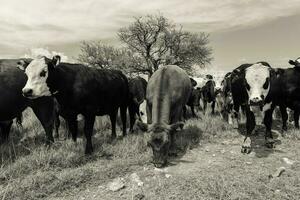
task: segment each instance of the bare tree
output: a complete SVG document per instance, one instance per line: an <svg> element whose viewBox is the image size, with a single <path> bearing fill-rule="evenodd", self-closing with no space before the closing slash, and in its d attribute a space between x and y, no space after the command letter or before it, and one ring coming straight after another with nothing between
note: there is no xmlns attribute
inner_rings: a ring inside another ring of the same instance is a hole
<svg viewBox="0 0 300 200"><path fill-rule="evenodd" d="M198 33L193 33L182 31L182 27L176 28L175 24L170 23L167 18L161 15L147 15L147 16L135 18L135 21L127 27L120 29L118 34L121 41L125 43L132 52L143 58L146 65L137 66L136 70L140 70L142 72L146 72L151 75L155 71L157 70L160 64L176 64L190 72L191 72L192 66L196 64L197 66L202 67L211 62L212 49L208 46L209 42L209 35L202 32Z"/></svg>
<svg viewBox="0 0 300 200"><path fill-rule="evenodd" d="M114 64L114 60L118 57L120 53L119 49L114 48L113 46L107 45L104 44L99 41L85 42L85 41L81 43L81 52L78 57L78 60L83 63L92 66L102 68L112 68Z"/></svg>
<svg viewBox="0 0 300 200"><path fill-rule="evenodd" d="M140 73L147 74L148 72L147 68L143 59L138 54L134 53L129 49L123 48L118 48L108 45L103 44L101 41L94 41L90 42L81 42L81 52L78 57L78 61L87 65L91 67L96 67L108 69L117 69L122 71L130 76L136 74Z"/></svg>
<svg viewBox="0 0 300 200"><path fill-rule="evenodd" d="M157 70L162 61L162 57L168 49L166 43L165 45L166 40L165 39L166 35L165 33L167 28L170 27L170 24L166 18L162 16L158 16L146 15L148 16L135 18L135 22L129 26L124 28L120 29L118 34L121 41L125 43L132 51L139 54L146 61L147 69L143 68L142 70L146 70L150 75L153 71Z"/></svg>

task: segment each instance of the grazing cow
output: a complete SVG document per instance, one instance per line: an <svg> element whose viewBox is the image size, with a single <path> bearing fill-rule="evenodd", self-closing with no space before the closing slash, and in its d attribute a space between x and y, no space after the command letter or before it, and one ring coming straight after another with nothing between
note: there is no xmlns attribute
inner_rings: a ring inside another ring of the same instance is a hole
<svg viewBox="0 0 300 200"><path fill-rule="evenodd" d="M129 100L128 81L125 75L117 70L111 70L92 68L79 64L60 63L60 56L54 56L52 60L46 57L41 57L34 60L24 69L28 79L23 89L23 95L30 99L35 99L44 96L54 96L61 107L61 112L67 122L74 141L77 139L77 115L81 113L84 117L84 131L86 139L86 144L85 153L90 155L93 151L92 140L93 127L96 116L109 115L110 117L112 129L112 138L116 138L116 118L119 107L123 126L123 136L126 135L126 112Z"/></svg>
<svg viewBox="0 0 300 200"><path fill-rule="evenodd" d="M52 134L54 119L54 107L53 98L49 97L45 97L39 98L32 100L25 98L22 94L22 89L26 83L26 76L23 71L17 68L17 66L22 65L26 65L32 60L26 59L22 60L16 59L2 59L0 62L0 94L0 127L2 135L2 141L6 141L8 138L10 129L14 118L20 118L23 112L27 107L31 107L36 116L41 123L46 133L47 138L45 143L49 144L54 141Z"/></svg>
<svg viewBox="0 0 300 200"><path fill-rule="evenodd" d="M146 95L147 81L144 79L140 77L137 77L129 79L129 86L130 102L128 107L130 118L130 131L133 132L133 126L135 122L136 117L136 115L141 122L140 106L144 101L146 97Z"/></svg>
<svg viewBox="0 0 300 200"><path fill-rule="evenodd" d="M153 155L153 162L156 167L163 167L167 162L167 158L169 153L169 149L173 147L174 141L174 137L173 133L179 126L182 130L184 124L181 122L183 115L183 109L189 99L192 87L190 79L185 71L177 66L173 65L167 65L159 68L151 77L148 82L146 98L147 100L147 114L149 126L147 128L151 135L151 138L148 144L152 147Z"/></svg>

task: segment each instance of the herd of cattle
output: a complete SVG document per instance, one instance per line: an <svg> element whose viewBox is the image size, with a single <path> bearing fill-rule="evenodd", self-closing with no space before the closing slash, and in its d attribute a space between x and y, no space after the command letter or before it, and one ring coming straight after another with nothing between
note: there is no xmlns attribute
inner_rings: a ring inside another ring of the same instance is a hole
<svg viewBox="0 0 300 200"><path fill-rule="evenodd" d="M136 119L138 127L142 127L150 133L150 139L148 143L152 148L153 154L153 163L158 167L164 166L167 162L168 155L174 144L174 133L178 128L183 129L184 121L187 117L186 111L189 106L193 117L198 117L194 109L202 108L203 112L206 112L207 104L211 105L211 114L218 113L227 121L238 126L241 116L246 116L246 132L244 141L242 145L242 153L249 153L251 149L251 142L249 138L258 122L256 118L258 112L260 112L266 127L265 140L267 147L272 148L274 143L271 131L273 110L278 106L282 115L283 130L287 130L287 107L294 111L295 128L299 128L300 96L300 58L289 62L294 67L285 69L273 68L266 62L260 62L252 64L244 64L225 75L221 81L216 81L212 75L206 75L206 77L191 77L182 69L174 65L162 66L152 75L148 81L140 77L128 78L120 71L87 67L81 64L62 63L59 56L55 56L51 59L43 56L36 59L12 59L0 60L0 125L1 141L5 142L8 138L13 119L17 118L20 124L22 113L27 107L31 107L33 111L45 130L48 144L55 141L52 134L54 127L58 136L59 116L65 119L73 140L77 140L78 125L77 118L80 113L84 118L84 132L86 139L85 154L93 153L92 138L93 128L96 116L108 115L111 122L111 138L116 138L116 118L120 109L123 137L126 133L127 109L130 117L130 129L132 133ZM139 107L146 102L145 111ZM147 123L143 122L142 117L147 116Z"/></svg>

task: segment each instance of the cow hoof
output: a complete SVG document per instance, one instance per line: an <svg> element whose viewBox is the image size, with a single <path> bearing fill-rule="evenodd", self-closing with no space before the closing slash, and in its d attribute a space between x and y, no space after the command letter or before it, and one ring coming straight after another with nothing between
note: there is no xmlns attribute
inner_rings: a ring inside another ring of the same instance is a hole
<svg viewBox="0 0 300 200"><path fill-rule="evenodd" d="M91 148L87 149L85 151L86 156L87 155L91 155L93 153L93 149Z"/></svg>
<svg viewBox="0 0 300 200"><path fill-rule="evenodd" d="M242 146L241 153L246 154L250 154L252 150L251 147L246 146Z"/></svg>

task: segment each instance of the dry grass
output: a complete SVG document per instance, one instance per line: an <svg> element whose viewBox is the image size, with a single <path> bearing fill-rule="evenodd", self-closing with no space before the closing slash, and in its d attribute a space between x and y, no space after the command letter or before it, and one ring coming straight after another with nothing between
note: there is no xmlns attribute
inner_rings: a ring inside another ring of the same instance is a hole
<svg viewBox="0 0 300 200"><path fill-rule="evenodd" d="M74 198L81 195L89 199L88 193L98 193L102 195L102 199L118 199L122 193L122 199L132 199L132 192L129 187L121 193L112 193L99 191L98 186L106 184L116 177L123 177L134 172L138 173L145 183L143 191L146 199L300 199L300 166L299 162L288 168L282 177L270 180L267 175L283 164L280 158L284 156L296 161L300 161L299 147L300 135L299 131L292 129L282 141L280 147L273 151L262 157L257 156L260 152L255 152L254 156L245 156L240 153L240 143L241 137L238 132L218 117L205 116L201 115L202 119L192 119L187 121L184 130L176 135L179 154L171 162L175 165L168 167L173 178L167 178L153 174L151 162L151 151L147 146L148 134L144 133L135 134L113 142L109 141L110 132L108 120L98 119L95 128L95 133L93 141L96 153L88 157L84 155L84 142L82 138L75 144L70 140L62 140L63 136L49 148L43 145L44 134L40 125L30 111L27 111L24 123L24 130L13 127L10 142L1 146L0 199L13 199ZM25 142L19 143L24 131L32 137ZM66 132L64 124L60 133ZM226 152L221 155L221 150ZM221 143L227 141L226 145Z"/></svg>

